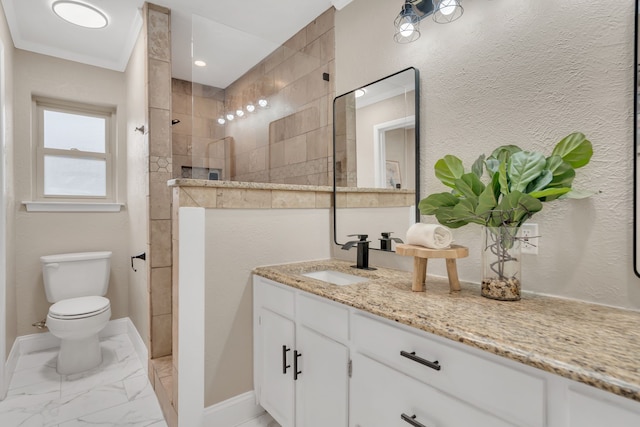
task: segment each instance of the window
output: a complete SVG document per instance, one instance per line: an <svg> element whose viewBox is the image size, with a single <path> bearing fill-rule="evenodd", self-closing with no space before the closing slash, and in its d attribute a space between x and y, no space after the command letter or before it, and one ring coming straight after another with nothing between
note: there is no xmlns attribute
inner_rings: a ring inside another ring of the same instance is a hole
<svg viewBox="0 0 640 427"><path fill-rule="evenodd" d="M38 141L37 152L37 163L36 192L39 200L69 200L87 199L108 202L114 200L113 177L114 173L113 136L114 110L99 107L48 100L36 99L35 103Z"/></svg>

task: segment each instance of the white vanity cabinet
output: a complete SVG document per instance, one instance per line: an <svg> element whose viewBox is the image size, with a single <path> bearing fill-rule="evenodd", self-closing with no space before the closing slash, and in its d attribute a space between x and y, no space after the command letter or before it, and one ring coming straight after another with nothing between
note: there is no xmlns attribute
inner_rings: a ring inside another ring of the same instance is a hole
<svg viewBox="0 0 640 427"><path fill-rule="evenodd" d="M348 309L296 291L254 275L254 384L258 401L282 427L302 426L307 427L346 427L348 423L348 382L349 350L345 344L348 338Z"/></svg>
<svg viewBox="0 0 640 427"><path fill-rule="evenodd" d="M254 276L254 382L259 403L284 427L616 427L640 427L640 403L515 361L392 321L258 276ZM487 346L493 343L487 336Z"/></svg>
<svg viewBox="0 0 640 427"><path fill-rule="evenodd" d="M456 398L431 387L359 353L354 353L353 358L353 373L351 381L350 427L455 427L466 426L481 427L516 427L516 425L504 421L486 412L467 404Z"/></svg>

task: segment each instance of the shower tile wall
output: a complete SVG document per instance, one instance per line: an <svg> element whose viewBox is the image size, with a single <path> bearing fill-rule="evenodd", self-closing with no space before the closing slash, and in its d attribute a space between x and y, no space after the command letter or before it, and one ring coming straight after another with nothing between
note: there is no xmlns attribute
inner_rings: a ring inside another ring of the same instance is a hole
<svg viewBox="0 0 640 427"><path fill-rule="evenodd" d="M240 120L236 120L226 125L226 135L233 137L233 163L235 167L234 181L239 181L296 184L328 185L331 180L332 101L335 91L333 82L335 62L334 8L330 8L286 42L226 89L226 110L233 111L250 103L255 104L259 98L264 97L271 103L267 110L259 109ZM329 74L329 82L323 79L323 73Z"/></svg>
<svg viewBox="0 0 640 427"><path fill-rule="evenodd" d="M221 169L223 180L296 184L327 185L331 184L332 164L332 102L335 92L333 80L335 65L334 9L330 8L224 90L177 79L172 80L172 118L181 121L172 127L173 143L173 178L202 177L202 169ZM234 112L250 103L257 105L258 98L266 98L270 105L265 110L258 107L254 113L245 112L245 117L220 125L216 120L228 112ZM323 79L325 73L329 75L329 82Z"/></svg>
<svg viewBox="0 0 640 427"><path fill-rule="evenodd" d="M149 199L148 203L150 220L149 240L150 250L150 268L148 280L150 295L150 351L151 359L171 354L172 345L171 310L172 245L171 232L171 192L166 183L172 176L173 167L171 137L171 69L170 10L147 3L145 10L147 38L148 66L148 108L149 150Z"/></svg>
<svg viewBox="0 0 640 427"><path fill-rule="evenodd" d="M208 169L217 169L222 171L221 179L230 180L231 166L227 160L226 150L230 149L228 140L225 141L224 126L217 123L217 119L224 114L224 90L213 87L172 78L172 103L173 113L172 118L181 121L172 127L173 167L173 178L183 178L208 179Z"/></svg>

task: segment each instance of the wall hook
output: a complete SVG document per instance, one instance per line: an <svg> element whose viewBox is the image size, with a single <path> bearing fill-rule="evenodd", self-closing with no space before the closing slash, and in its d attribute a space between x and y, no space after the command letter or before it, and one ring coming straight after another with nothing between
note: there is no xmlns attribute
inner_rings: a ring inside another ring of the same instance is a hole
<svg viewBox="0 0 640 427"><path fill-rule="evenodd" d="M131 267L135 273L136 272L138 271L134 268L134 259L137 259L146 260L146 252L145 254L144 252L140 254L135 256L131 256Z"/></svg>
<svg viewBox="0 0 640 427"><path fill-rule="evenodd" d="M145 126L143 125L140 126L135 128L135 131L137 131L141 133L141 134L145 134Z"/></svg>

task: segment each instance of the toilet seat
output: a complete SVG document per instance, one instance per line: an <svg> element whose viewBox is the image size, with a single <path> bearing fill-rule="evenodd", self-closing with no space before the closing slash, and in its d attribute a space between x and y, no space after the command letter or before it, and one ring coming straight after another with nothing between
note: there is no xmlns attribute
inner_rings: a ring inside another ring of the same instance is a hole
<svg viewBox="0 0 640 427"><path fill-rule="evenodd" d="M87 296L67 299L57 302L49 308L49 316L55 319L65 320L78 319L96 316L110 309L110 303L109 299L99 296Z"/></svg>

